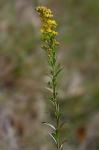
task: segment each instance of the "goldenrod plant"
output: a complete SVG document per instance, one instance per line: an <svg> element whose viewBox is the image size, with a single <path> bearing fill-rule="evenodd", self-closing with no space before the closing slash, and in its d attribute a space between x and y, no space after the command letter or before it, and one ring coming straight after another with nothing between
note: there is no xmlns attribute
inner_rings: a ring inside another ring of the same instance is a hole
<svg viewBox="0 0 99 150"><path fill-rule="evenodd" d="M51 102L54 108L55 118L56 120L55 125L49 124L51 123L44 122L46 125L51 127L53 131L50 133L49 134L52 138L54 140L55 144L57 150L62 150L63 148L61 133L61 131L60 129L62 125L61 120L61 116L60 107L58 99L58 94L57 90L58 82L58 76L61 71L61 67L60 66L57 62L57 58L56 55L57 51L56 49L59 44L59 43L56 39L57 34L58 36L58 32L56 32L57 23L56 22L54 19L54 17L52 11L46 7L42 6L38 7L37 6L36 10L38 13L40 17L41 21L41 32L42 46L41 46L45 51L47 55L49 67L50 69L50 82L48 83L48 87L52 93L50 99Z"/></svg>

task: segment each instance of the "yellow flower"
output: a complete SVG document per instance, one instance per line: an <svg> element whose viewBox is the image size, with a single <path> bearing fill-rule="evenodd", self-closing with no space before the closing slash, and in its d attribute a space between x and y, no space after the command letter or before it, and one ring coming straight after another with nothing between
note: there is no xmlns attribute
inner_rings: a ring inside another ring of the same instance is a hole
<svg viewBox="0 0 99 150"><path fill-rule="evenodd" d="M47 22L48 25L52 28L56 28L57 24L55 20L53 20L49 19Z"/></svg>
<svg viewBox="0 0 99 150"><path fill-rule="evenodd" d="M55 50L55 46L59 45L59 43L56 39L56 37L58 34L58 32L56 32L57 23L56 22L54 19L52 11L46 7L42 6L40 6L36 8L36 10L39 14L41 21L41 31L43 44L42 47L48 54L49 59L51 55L51 51L52 52L51 50L54 48Z"/></svg>
<svg viewBox="0 0 99 150"><path fill-rule="evenodd" d="M52 18L53 16L52 12L51 11L51 10L46 7L42 6L37 7L36 9L40 15L41 17Z"/></svg>
<svg viewBox="0 0 99 150"><path fill-rule="evenodd" d="M42 26L41 33L44 34L50 34L52 36L56 36L58 34L55 30L57 26L57 24L55 20L53 19L53 15L51 10L46 7L42 6L41 7L37 7L36 9L39 14L40 18L41 18Z"/></svg>
<svg viewBox="0 0 99 150"><path fill-rule="evenodd" d="M56 39L55 41L55 45L59 45L60 44Z"/></svg>

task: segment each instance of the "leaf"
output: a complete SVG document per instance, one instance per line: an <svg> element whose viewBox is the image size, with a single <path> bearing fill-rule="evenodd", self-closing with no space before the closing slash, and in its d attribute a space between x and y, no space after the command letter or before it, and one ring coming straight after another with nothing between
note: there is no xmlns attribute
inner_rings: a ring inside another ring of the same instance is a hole
<svg viewBox="0 0 99 150"><path fill-rule="evenodd" d="M60 147L60 150L63 150L63 143Z"/></svg>
<svg viewBox="0 0 99 150"><path fill-rule="evenodd" d="M54 130L56 130L56 129L52 124L44 122L41 122L44 124L50 127Z"/></svg>
<svg viewBox="0 0 99 150"><path fill-rule="evenodd" d="M52 104L55 105L55 102L53 97L50 97L49 99Z"/></svg>
<svg viewBox="0 0 99 150"><path fill-rule="evenodd" d="M61 116L61 111L60 113L59 108L56 109L59 111L55 112L55 114L58 120Z"/></svg>
<svg viewBox="0 0 99 150"><path fill-rule="evenodd" d="M67 122L62 122L59 127L60 130L66 123Z"/></svg>
<svg viewBox="0 0 99 150"><path fill-rule="evenodd" d="M54 140L55 144L57 144L57 140L55 138L53 134L49 133L50 137Z"/></svg>
<svg viewBox="0 0 99 150"><path fill-rule="evenodd" d="M56 78L62 70L63 69L60 65L59 63L57 66L56 64L55 70L56 74L55 75Z"/></svg>
<svg viewBox="0 0 99 150"><path fill-rule="evenodd" d="M50 88L46 87L46 88L49 92L53 93L53 90Z"/></svg>
<svg viewBox="0 0 99 150"><path fill-rule="evenodd" d="M63 150L63 147L64 143L68 142L66 141L68 140L64 140L61 145L60 148L60 150Z"/></svg>
<svg viewBox="0 0 99 150"><path fill-rule="evenodd" d="M59 68L56 73L55 76L56 78L62 70L62 68Z"/></svg>
<svg viewBox="0 0 99 150"><path fill-rule="evenodd" d="M57 143L58 143L60 136L59 132L56 130L56 131L52 133L52 135L55 139Z"/></svg>

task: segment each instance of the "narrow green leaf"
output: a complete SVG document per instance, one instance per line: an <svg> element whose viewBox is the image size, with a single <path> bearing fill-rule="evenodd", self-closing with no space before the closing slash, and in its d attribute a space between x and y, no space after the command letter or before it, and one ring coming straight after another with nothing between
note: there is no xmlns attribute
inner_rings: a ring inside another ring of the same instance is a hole
<svg viewBox="0 0 99 150"><path fill-rule="evenodd" d="M47 87L46 88L49 92L53 93L53 90L51 88Z"/></svg>
<svg viewBox="0 0 99 150"><path fill-rule="evenodd" d="M50 137L54 140L55 144L57 144L57 141L54 136L50 133L49 132Z"/></svg>
<svg viewBox="0 0 99 150"><path fill-rule="evenodd" d="M57 130L56 129L52 124L44 122L42 122L43 124L48 126L52 128L53 130Z"/></svg>

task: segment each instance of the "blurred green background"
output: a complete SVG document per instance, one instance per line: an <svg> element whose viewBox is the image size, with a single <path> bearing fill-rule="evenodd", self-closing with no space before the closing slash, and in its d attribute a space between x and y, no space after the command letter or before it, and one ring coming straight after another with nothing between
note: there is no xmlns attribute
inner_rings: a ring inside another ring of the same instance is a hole
<svg viewBox="0 0 99 150"><path fill-rule="evenodd" d="M58 29L59 34L58 39L60 41L60 45L57 56L59 61L63 67L63 70L60 76L59 95L61 110L63 115L62 120L66 123L62 131L63 135L67 142L64 146L64 150L68 150L81 149L87 142L87 136L90 137L88 132L94 131L95 127L91 128L89 124L97 124L98 138L99 140L99 119L94 119L97 114L99 117L99 49L98 51L99 43L99 0L58 0L56 1L50 0L0 0L0 146L2 150L46 150L53 149L53 145L47 134L49 129L45 128L41 123L43 121L47 121L54 122L53 109L47 99L49 94L45 88L49 79L48 78L48 67L45 54L40 47L40 21L38 16L35 11L35 7L41 5L48 6L53 12L58 24ZM89 148L83 147L83 150L91 149ZM94 148L91 150L98 150L99 148Z"/></svg>

